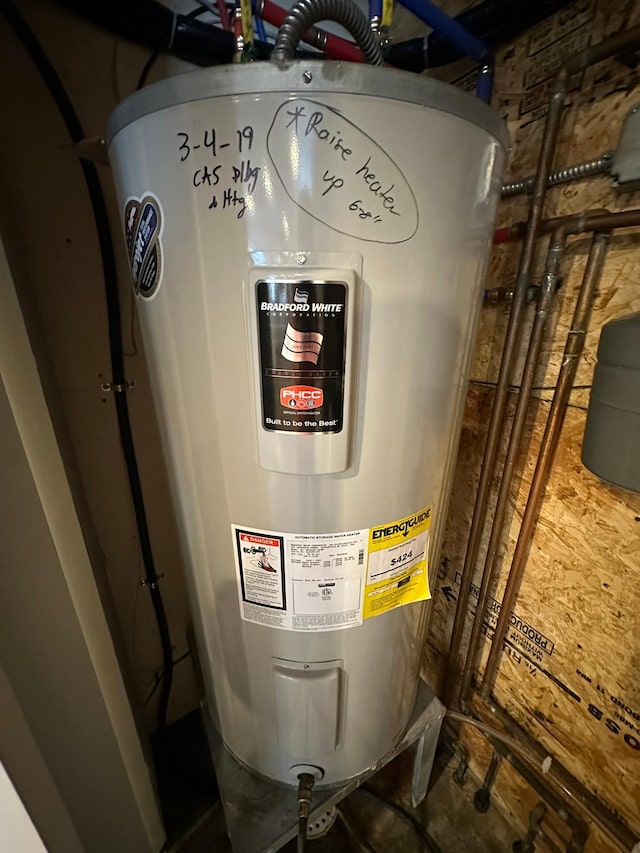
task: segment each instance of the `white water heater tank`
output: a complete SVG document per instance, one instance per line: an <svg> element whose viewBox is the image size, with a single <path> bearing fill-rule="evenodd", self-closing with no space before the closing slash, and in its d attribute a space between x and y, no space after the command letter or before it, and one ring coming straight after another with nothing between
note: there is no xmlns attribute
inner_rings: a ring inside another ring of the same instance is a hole
<svg viewBox="0 0 640 853"><path fill-rule="evenodd" d="M190 73L150 86L125 101L110 119L109 148L179 524L206 692L206 704L226 745L239 761L268 778L294 784L300 765L318 766L327 785L359 775L395 745L407 723L416 697L429 587L429 551L442 527L451 463L457 446L468 370L505 159L506 131L496 114L471 96L428 78L370 66L330 62L253 63Z"/></svg>

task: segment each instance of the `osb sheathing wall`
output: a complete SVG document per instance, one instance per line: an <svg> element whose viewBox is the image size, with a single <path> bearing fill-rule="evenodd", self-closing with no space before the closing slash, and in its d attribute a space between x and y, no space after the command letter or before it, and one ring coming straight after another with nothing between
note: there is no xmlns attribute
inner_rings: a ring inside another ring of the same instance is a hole
<svg viewBox="0 0 640 853"><path fill-rule="evenodd" d="M510 627L494 693L516 720L635 832L640 834L640 496L605 484L581 465L580 452L600 330L611 319L640 309L640 231L623 231L612 237L559 447L514 613L516 627ZM509 122L514 146L507 181L534 173L542 129L546 89L560 57L640 21L640 3L579 0L498 54L494 105ZM448 647L497 373L509 309L485 308L482 317L425 656L425 670L437 683ZM484 663L519 528L588 252L589 236L571 237L562 267L563 282L550 319L520 455L498 564L501 576L493 588L485 616ZM588 70L568 98L555 163L560 165L588 160L616 147L624 115L640 100L639 74L634 68L613 60ZM594 208L621 210L640 206L640 193L615 194L606 176L550 189L544 215L557 216ZM500 770L495 791L522 822L527 812L538 800L508 767ZM521 245L516 243L495 247L488 287L513 287ZM526 195L503 201L498 212L499 227L527 218ZM490 513L470 600L470 613L475 611L480 573L490 531ZM465 736L480 769L487 765L487 747L467 732ZM534 282L538 282L548 240L540 240ZM609 842L594 832L589 850L609 850ZM522 339L527 341L535 308L530 306ZM523 361L521 356L511 379L518 386ZM468 4L450 5L454 13ZM516 387L508 413L513 414Z"/></svg>

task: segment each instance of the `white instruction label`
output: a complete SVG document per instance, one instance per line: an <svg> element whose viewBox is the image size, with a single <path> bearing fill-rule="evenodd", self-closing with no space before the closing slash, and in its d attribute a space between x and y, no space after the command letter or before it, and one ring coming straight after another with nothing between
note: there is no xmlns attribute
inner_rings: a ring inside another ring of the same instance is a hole
<svg viewBox="0 0 640 853"><path fill-rule="evenodd" d="M294 534L287 537L286 545L287 563L290 569L293 598L292 628L296 630L328 630L362 624L363 570L367 531L352 531L338 534Z"/></svg>
<svg viewBox="0 0 640 853"><path fill-rule="evenodd" d="M236 564L242 616L244 620L290 630L317 632L351 627L362 623L363 588L368 529L328 534L289 534L247 529L232 524L236 548Z"/></svg>

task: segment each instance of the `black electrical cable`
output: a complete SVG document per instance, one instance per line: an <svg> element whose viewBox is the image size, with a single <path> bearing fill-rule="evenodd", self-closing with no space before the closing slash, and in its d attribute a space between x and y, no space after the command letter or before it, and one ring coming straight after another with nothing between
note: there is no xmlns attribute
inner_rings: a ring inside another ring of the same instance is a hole
<svg viewBox="0 0 640 853"><path fill-rule="evenodd" d="M403 807L396 803L388 800L371 788L363 785L356 789L364 793L398 816L402 820L411 827L420 841L423 848L428 853L444 853L440 847L416 818L416 817Z"/></svg>
<svg viewBox="0 0 640 853"><path fill-rule="evenodd" d="M136 86L136 92L143 88L146 83L147 77L161 54L159 50L154 50L150 55L144 65Z"/></svg>
<svg viewBox="0 0 640 853"><path fill-rule="evenodd" d="M342 808L337 808L336 811L338 819L345 831L348 838L356 844L361 849L365 851L365 853L378 853L367 840L367 839L357 834L355 830L346 816Z"/></svg>
<svg viewBox="0 0 640 853"><path fill-rule="evenodd" d="M139 710L145 708L149 703L157 691L164 677L164 669L159 672L156 672L153 686L149 692L145 699L139 707ZM191 652L186 652L186 653L172 661L173 668L175 666L190 656Z"/></svg>
<svg viewBox="0 0 640 853"><path fill-rule="evenodd" d="M125 462L145 572L145 586L149 589L156 619L163 654L163 669L162 686L158 714L158 727L163 728L166 724L173 674L172 648L163 600L158 584L159 577L155 568L126 397L127 385L124 366L118 286L115 257L104 196L95 165L81 158L80 165L90 199L98 237L105 289L113 393L122 450ZM71 101L57 73L35 35L11 0L0 0L0 10L33 61L55 102L73 143L79 144L85 137L84 131Z"/></svg>
<svg viewBox="0 0 640 853"><path fill-rule="evenodd" d="M160 56L162 51L155 48L147 60L142 70L136 86L136 92L143 88L150 72ZM195 9L191 10L185 17L188 19L194 19L207 12L211 11L207 6L198 5Z"/></svg>

